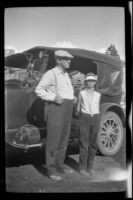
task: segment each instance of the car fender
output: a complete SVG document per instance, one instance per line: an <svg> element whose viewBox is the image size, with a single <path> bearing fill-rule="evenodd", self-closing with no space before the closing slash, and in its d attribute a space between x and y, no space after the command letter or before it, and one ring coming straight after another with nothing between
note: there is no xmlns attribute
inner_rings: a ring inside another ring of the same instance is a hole
<svg viewBox="0 0 133 200"><path fill-rule="evenodd" d="M100 108L101 118L104 114L105 113L108 111L111 111L117 114L120 118L122 122L124 128L125 126L125 122L126 116L124 111L120 105L113 103L104 103L100 105Z"/></svg>

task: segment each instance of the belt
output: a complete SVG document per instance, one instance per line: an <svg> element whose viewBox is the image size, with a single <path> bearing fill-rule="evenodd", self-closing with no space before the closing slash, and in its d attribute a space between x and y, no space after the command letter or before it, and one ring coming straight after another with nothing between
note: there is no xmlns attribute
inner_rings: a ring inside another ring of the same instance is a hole
<svg viewBox="0 0 133 200"><path fill-rule="evenodd" d="M93 114L81 113L81 115L84 115L88 116L88 115L92 117L95 115L100 114L98 113Z"/></svg>

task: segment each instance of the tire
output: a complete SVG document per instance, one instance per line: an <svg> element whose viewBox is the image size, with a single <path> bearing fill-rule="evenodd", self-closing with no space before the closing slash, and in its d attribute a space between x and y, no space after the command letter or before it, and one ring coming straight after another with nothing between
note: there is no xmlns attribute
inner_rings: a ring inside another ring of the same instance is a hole
<svg viewBox="0 0 133 200"><path fill-rule="evenodd" d="M112 156L116 154L120 149L123 143L123 126L120 118L116 113L109 111L102 116L100 124L100 129L98 134L97 143L98 149L102 155L108 156Z"/></svg>

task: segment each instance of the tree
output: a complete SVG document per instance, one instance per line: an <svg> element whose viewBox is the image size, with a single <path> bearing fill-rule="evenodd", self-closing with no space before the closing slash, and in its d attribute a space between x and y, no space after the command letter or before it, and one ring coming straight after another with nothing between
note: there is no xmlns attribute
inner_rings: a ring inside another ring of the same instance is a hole
<svg viewBox="0 0 133 200"><path fill-rule="evenodd" d="M113 56L119 59L120 59L120 54L119 56L117 49L116 51L115 45L112 44L106 49L105 53L106 55Z"/></svg>

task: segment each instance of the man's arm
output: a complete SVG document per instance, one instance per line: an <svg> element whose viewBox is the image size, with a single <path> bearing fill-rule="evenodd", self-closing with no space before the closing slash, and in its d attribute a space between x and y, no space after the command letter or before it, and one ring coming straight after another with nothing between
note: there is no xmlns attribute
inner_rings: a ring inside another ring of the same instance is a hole
<svg viewBox="0 0 133 200"><path fill-rule="evenodd" d="M47 91L48 88L53 81L53 74L51 70L50 70L46 72L43 76L41 80L37 86L35 90L35 91L37 95L38 96L42 99L48 101L54 101L56 94L52 94Z"/></svg>
<svg viewBox="0 0 133 200"><path fill-rule="evenodd" d="M48 101L53 101L58 104L64 103L62 102L64 101L61 96L55 93L56 94L52 93L51 93L47 90L51 84L52 83L54 83L54 76L52 70L50 70L46 72L43 76L41 80L37 86L35 91L37 95L38 96L42 99ZM56 88L55 91L56 93Z"/></svg>

